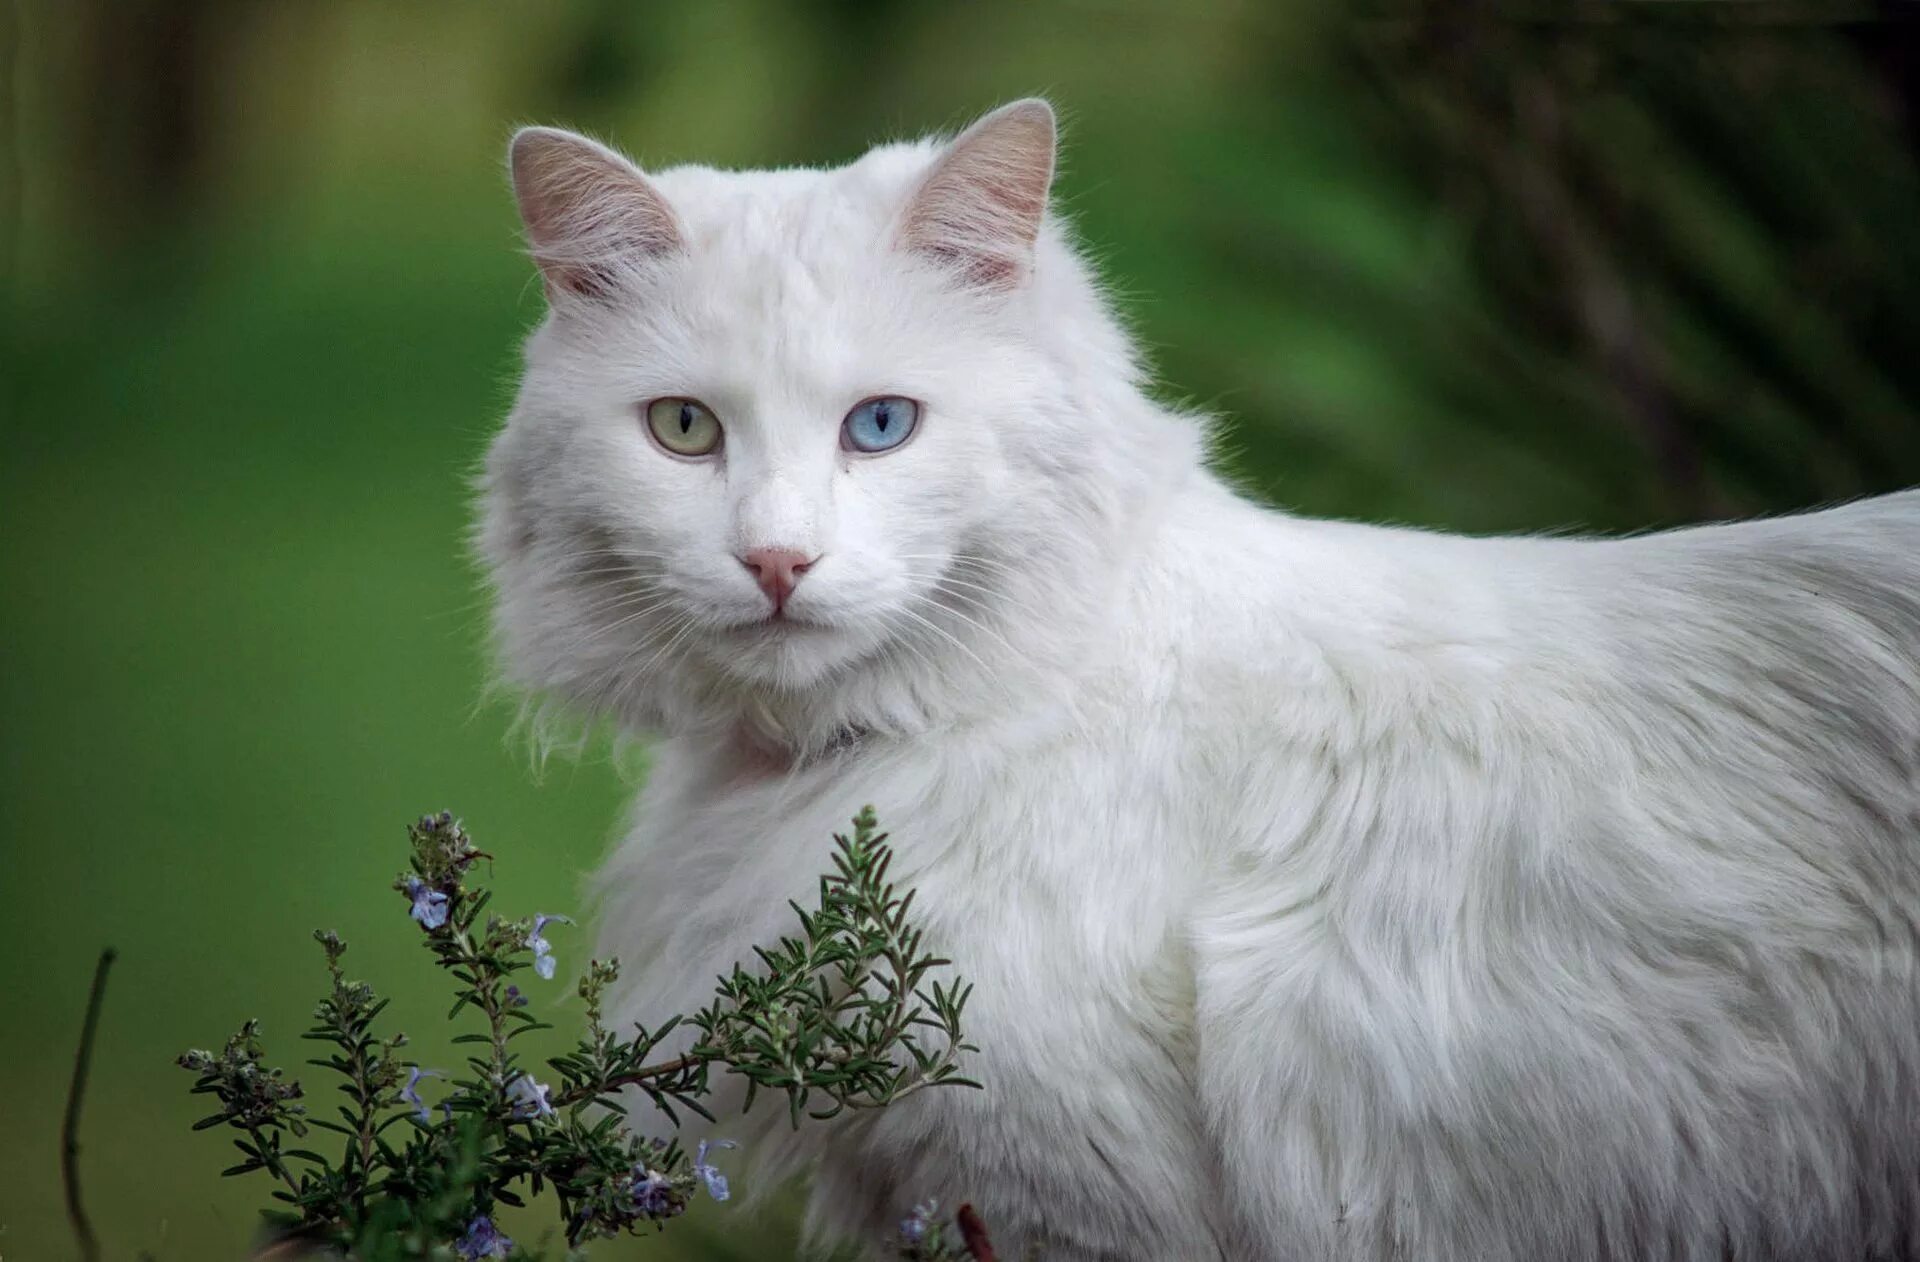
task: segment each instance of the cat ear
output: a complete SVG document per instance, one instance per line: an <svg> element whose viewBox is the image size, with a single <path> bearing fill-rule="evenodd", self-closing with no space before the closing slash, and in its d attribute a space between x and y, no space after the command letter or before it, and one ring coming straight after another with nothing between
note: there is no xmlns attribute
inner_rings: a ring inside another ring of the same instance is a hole
<svg viewBox="0 0 1920 1262"><path fill-rule="evenodd" d="M550 298L565 293L591 298L605 297L616 287L623 265L680 249L683 237L672 208L635 165L614 151L577 134L554 128L528 127L515 134L508 153L511 178L533 258L545 277Z"/></svg>
<svg viewBox="0 0 1920 1262"><path fill-rule="evenodd" d="M1012 289L1026 277L1045 211L1055 162L1055 112L1045 100L1032 98L1011 103L981 118L947 147L909 200L901 239L906 248L954 269L967 284L986 289Z"/></svg>

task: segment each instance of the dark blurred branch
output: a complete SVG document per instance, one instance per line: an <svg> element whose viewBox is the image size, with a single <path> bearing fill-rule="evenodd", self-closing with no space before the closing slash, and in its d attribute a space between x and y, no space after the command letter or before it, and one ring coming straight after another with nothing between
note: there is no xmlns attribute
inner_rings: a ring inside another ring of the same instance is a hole
<svg viewBox="0 0 1920 1262"><path fill-rule="evenodd" d="M956 1213L956 1222L968 1253L975 1262L996 1262L996 1255L981 1217L971 1204L963 1204Z"/></svg>
<svg viewBox="0 0 1920 1262"><path fill-rule="evenodd" d="M1469 3L1433 11L1374 46L1388 51L1383 80L1429 132L1434 150L1457 159L1435 173L1456 206L1470 206L1486 242L1485 266L1490 279L1535 311L1536 328L1555 353L1582 348L1593 378L1607 386L1623 419L1652 456L1666 516L1685 519L1707 515L1713 508L1698 443L1675 409L1658 338L1647 329L1617 243L1627 239L1625 216L1608 186L1610 154L1589 152L1566 116L1581 106L1562 79L1594 61L1594 51L1579 38L1542 39L1500 6Z"/></svg>
<svg viewBox="0 0 1920 1262"><path fill-rule="evenodd" d="M1590 229L1579 202L1559 173L1554 158L1564 147L1561 102L1550 79L1536 70L1517 71L1513 85L1515 119L1529 144L1506 146L1506 165L1524 217L1540 249L1556 265L1575 315L1627 415L1652 449L1672 513L1691 519L1707 512L1699 450L1675 418L1664 379L1636 314L1634 299L1622 272L1599 243L1603 235Z"/></svg>
<svg viewBox="0 0 1920 1262"><path fill-rule="evenodd" d="M83 1204L79 1182L78 1161L78 1131L84 1094L108 973L118 954L112 947L103 950L97 962L75 1061L62 1130L62 1174L67 1210L83 1262L99 1262L99 1247Z"/></svg>
<svg viewBox="0 0 1920 1262"><path fill-rule="evenodd" d="M134 260L189 228L217 182L217 123L252 8L232 0L87 0L69 5L63 15L76 55L70 68L80 106L70 149L60 160L72 187L65 189L62 211L96 255L127 251Z"/></svg>
<svg viewBox="0 0 1920 1262"><path fill-rule="evenodd" d="M23 25L16 0L0 0L0 161L5 165L0 171L0 284L9 287L8 299L21 282L20 269L23 257L20 240L24 222L23 99L26 89L21 81Z"/></svg>

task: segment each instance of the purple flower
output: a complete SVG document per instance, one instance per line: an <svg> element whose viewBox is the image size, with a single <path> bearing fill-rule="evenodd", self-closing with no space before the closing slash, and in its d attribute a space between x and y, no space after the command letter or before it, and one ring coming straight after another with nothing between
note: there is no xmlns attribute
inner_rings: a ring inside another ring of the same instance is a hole
<svg viewBox="0 0 1920 1262"><path fill-rule="evenodd" d="M527 1006L529 1001L516 985L510 984L505 991L507 1003L510 1008L521 1008Z"/></svg>
<svg viewBox="0 0 1920 1262"><path fill-rule="evenodd" d="M552 953L551 944L542 936L545 925L554 922L573 924L570 918L559 915L537 914L526 944L534 951L534 969L541 978L550 980L554 977L557 963Z"/></svg>
<svg viewBox="0 0 1920 1262"><path fill-rule="evenodd" d="M636 1210L643 1214L658 1217L670 1214L673 1208L670 1196L672 1184L663 1174L641 1166L634 1166L632 1192Z"/></svg>
<svg viewBox="0 0 1920 1262"><path fill-rule="evenodd" d="M516 1116L524 1118L553 1116L554 1111L548 1099L551 1086L536 1082L529 1074L522 1073L510 1082L507 1089L507 1095L513 1102L513 1111Z"/></svg>
<svg viewBox="0 0 1920 1262"><path fill-rule="evenodd" d="M419 1081L425 1077L443 1077L442 1072L410 1066L408 1082L400 1094L401 1099L415 1107L417 1119L424 1124L430 1117L429 1108L418 1095L417 1088Z"/></svg>
<svg viewBox="0 0 1920 1262"><path fill-rule="evenodd" d="M456 1251L465 1262L476 1262L480 1259L502 1259L508 1257L514 1248L514 1242L498 1230L489 1217L482 1215L471 1219L464 1237L454 1245Z"/></svg>
<svg viewBox="0 0 1920 1262"><path fill-rule="evenodd" d="M417 877L408 879L406 892L412 901L411 917L428 930L434 930L446 924L448 914L448 896L444 893L433 889Z"/></svg>
<svg viewBox="0 0 1920 1262"><path fill-rule="evenodd" d="M924 1241L932 1220L937 1213L938 1206L936 1201L929 1200L915 1205L910 1215L901 1221L899 1229L902 1240L909 1244L918 1244Z"/></svg>
<svg viewBox="0 0 1920 1262"><path fill-rule="evenodd" d="M711 1143L703 1139L699 1143L693 1167L694 1172L704 1183L710 1196L716 1201L723 1202L729 1198L730 1192L727 1178L706 1160L710 1146L715 1149L731 1149L737 1146L734 1141L724 1140Z"/></svg>

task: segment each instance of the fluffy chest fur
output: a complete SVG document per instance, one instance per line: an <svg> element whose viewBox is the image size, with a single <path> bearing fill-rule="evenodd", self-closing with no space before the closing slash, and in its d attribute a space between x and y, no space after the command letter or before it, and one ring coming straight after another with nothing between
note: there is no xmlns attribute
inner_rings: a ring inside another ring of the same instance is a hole
<svg viewBox="0 0 1920 1262"><path fill-rule="evenodd" d="M650 964L633 979L626 1004L636 1016L703 1002L711 978L751 943L791 929L787 899L807 901L829 839L864 802L879 804L896 846L895 876L918 889L917 917L975 987L966 1028L984 1050L969 1063L993 1081L989 1091L926 1091L885 1112L790 1132L781 1109L755 1109L753 1153L770 1171L814 1166L818 1227L878 1244L917 1201L1005 1203L994 1211L1003 1237L1063 1241L1111 1255L1157 1241L1161 1256L1216 1234L1210 1201L1168 1195L1201 1184L1213 1156L1204 1139L1196 1087L1191 911L1201 880L1202 820L1190 777L1195 768L1176 731L1133 723L1148 701L1136 679L1094 682L1082 704L1060 713L1018 716L910 741L870 740L788 773L709 794L697 787L727 776L732 747L676 743L664 748L636 811L638 829L603 878L604 948Z"/></svg>

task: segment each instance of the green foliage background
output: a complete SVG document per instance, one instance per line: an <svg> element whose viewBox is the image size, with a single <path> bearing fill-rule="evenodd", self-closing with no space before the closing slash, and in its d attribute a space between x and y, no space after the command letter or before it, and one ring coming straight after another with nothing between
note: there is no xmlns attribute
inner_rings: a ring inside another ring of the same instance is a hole
<svg viewBox="0 0 1920 1262"><path fill-rule="evenodd" d="M837 163L879 139L957 125L1002 99L1041 91L1064 109L1067 149L1059 191L1175 395L1226 417L1226 462L1256 492L1301 510L1474 530L1625 529L1810 504L1920 482L1920 234L1914 5L1278 6L1245 3L561 2L533 5L8 0L0 5L0 242L0 994L0 1257L69 1257L57 1179L57 1122L94 951L120 947L83 1135L88 1194L110 1257L235 1257L249 1236L257 1189L214 1180L225 1153L202 1133L172 1056L258 1014L288 1062L321 979L308 928L334 925L354 944L348 961L411 1012L445 1011L398 900L386 893L413 814L451 805L490 851L508 911L567 911L612 832L624 786L604 758L534 770L507 736L511 705L483 702L482 605L463 551L468 476L509 395L517 337L540 313L500 175L504 140L517 121L569 122L615 139L647 163ZM711 1258L784 1256L783 1200L763 1220L713 1208L638 1255ZM413 1029L430 1064L449 1030Z"/></svg>

